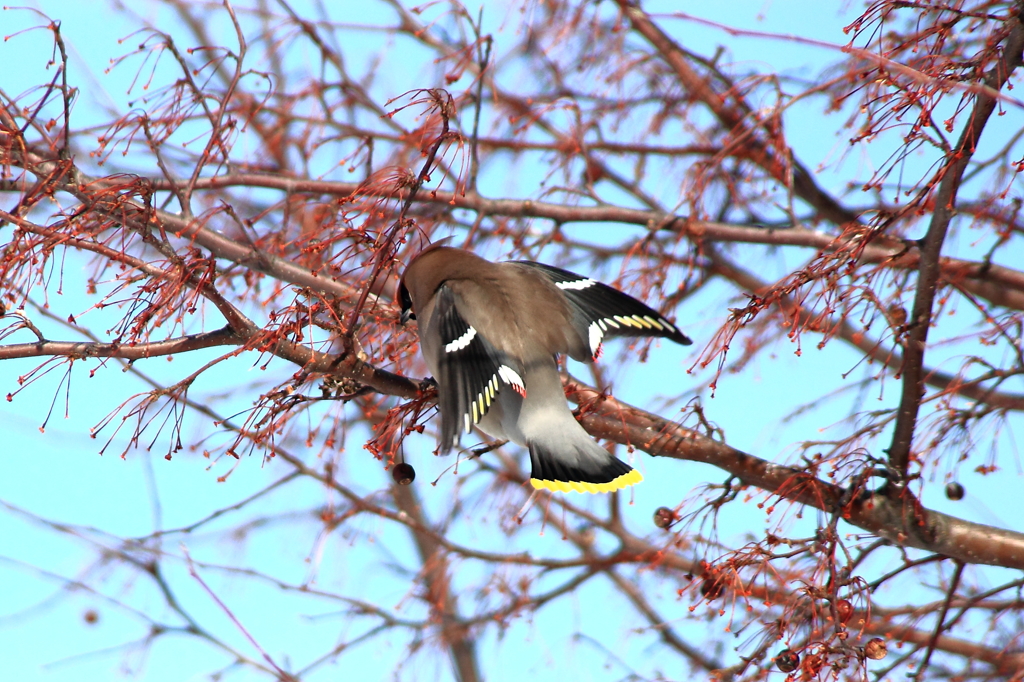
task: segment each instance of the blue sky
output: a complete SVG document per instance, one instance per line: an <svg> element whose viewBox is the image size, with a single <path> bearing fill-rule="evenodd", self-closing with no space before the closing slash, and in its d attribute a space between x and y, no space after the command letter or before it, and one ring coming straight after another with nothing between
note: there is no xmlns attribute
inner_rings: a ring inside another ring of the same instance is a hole
<svg viewBox="0 0 1024 682"><path fill-rule="evenodd" d="M136 607L172 625L181 621L166 610L152 582L99 557L106 550L121 550L120 539L189 525L262 489L289 472L276 461L261 465L259 458L205 460L193 453L181 453L169 461L138 448L122 459L123 433L104 456L97 455L107 435L92 439L88 432L129 395L148 389L138 377L112 369L90 378L84 368L73 373L67 418L61 393L44 434L39 430L60 382L52 375L2 406L4 443L0 448L0 666L11 678L47 682L107 680L121 671L151 682L199 679L228 664L222 653L183 635L162 636L153 647L143 645L149 625L130 609ZM336 502L331 493L310 482L266 494L250 532L239 534L236 519L215 520L187 537L187 550L196 561L250 566L290 583L303 582L405 609L410 617L422 616L410 595L412 577L395 578L417 568L408 537L385 524L366 521L329 538L318 537L319 524L302 522L317 507ZM598 641L573 639L571 633L625 611L605 581L595 579L559 604L512 624L502 638L488 628L480 646L490 680L520 679L525 671L539 681L560 677L568 662L580 680L623 676L631 666L651 672L644 638L620 642L617 622L591 630ZM834 407L781 422L799 395L780 400L780 390L844 371L857 364L857 355L837 342L796 356L793 347L781 342L775 352L740 375L723 377L718 397L705 404L734 447L780 460L795 454L790 444L847 415L857 406L854 392L835 398ZM371 621L342 615L345 607L210 568L199 573L275 660L299 669L320 651L367 630ZM127 69L104 74L111 58L127 52L136 24L123 13L98 11L88 3L42 2L42 11L59 20L73 57L72 83L89 92L75 106L77 120L104 119L103 106L128 109ZM618 398L652 407L654 396L677 388L657 388L665 381L697 381L684 371L724 318L720 290L689 300L677 314L697 344L687 350L662 344L652 349L649 363L608 364ZM839 58L834 51L764 38L736 40L713 28L665 18L664 26L681 31L690 49L707 54L726 41L737 65L763 63L792 75L813 78L825 63ZM846 20L809 2L729 2L729 24L767 32L791 33L841 44ZM647 527L654 508L675 505L705 481L722 482L726 476L711 468L635 456L646 479L625 514L638 527ZM13 94L51 77L49 41L44 31L17 33L40 20L27 10L0 12L3 33L14 37L0 45L0 63L20 65L0 77L0 89ZM256 652L186 568L179 536L168 541L167 583L208 629L257 658ZM1012 522L995 503L1020 484L1020 468L998 478L963 475L970 497L956 506L937 496L925 504L1002 527ZM390 678L395 663L407 655L403 636L386 636L356 647L309 679L351 674L370 680ZM442 516L454 485L476 486L471 476L442 476L436 488L426 485L452 463L427 456L432 444L427 436L409 439L408 452L417 456L418 490L434 519ZM822 146L841 152L847 142L817 122L819 104L795 104L786 117L795 150L816 159ZM209 397L243 385L253 387L238 400L225 403L225 412L242 408L270 379L252 368L253 358L240 358L197 389ZM351 486L364 495L387 487L388 473L358 446L367 439L356 429L344 461ZM512 500L473 510L457 536L462 542L501 546L494 533ZM757 535L764 527L763 514L749 504L724 513L720 530L723 539ZM65 294L50 299L58 318L91 305L81 294L88 269L77 262L67 271ZM202 354L137 364L158 382L173 382L213 356ZM416 679L450 679L446 658L429 652L411 655ZM0 389L7 394L36 362L0 362ZM664 608L682 620L689 604L674 599L675 583L664 581ZM821 183L838 189L849 171L849 166L824 171ZM416 73L392 74L394 96L415 85ZM499 57L505 15L489 10L484 19L498 36ZM714 19L712 3L685 3L684 11ZM192 416L185 427L193 435L210 431L209 419ZM390 565L382 566L380 553L362 550L371 541L393 553ZM75 524L76 533L58 532L38 520ZM505 188L485 177L481 190L494 197ZM44 319L38 325L61 339L66 330ZM528 539L553 549L557 532ZM134 11L160 22L167 19L145 6ZM226 679L257 679L259 675L239 669ZM897 385L890 382L880 404L891 404ZM871 165L867 149L849 163ZM466 565L464 583L473 584L475 567ZM772 267L782 270L790 256L781 253ZM531 192L536 178L526 177L518 183ZM102 585L99 595L74 584ZM84 620L91 610L100 615L95 625ZM26 341L28 332L20 332L6 342ZM684 672L667 668L665 676L679 678ZM660 2L666 12L680 5ZM644 5L657 15L658 2ZM384 39L370 33L367 44ZM1013 447L1010 433L1000 443Z"/></svg>

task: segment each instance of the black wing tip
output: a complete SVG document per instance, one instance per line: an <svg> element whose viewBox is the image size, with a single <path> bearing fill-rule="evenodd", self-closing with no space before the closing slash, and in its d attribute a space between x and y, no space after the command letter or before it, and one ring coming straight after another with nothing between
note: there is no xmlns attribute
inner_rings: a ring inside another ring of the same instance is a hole
<svg viewBox="0 0 1024 682"><path fill-rule="evenodd" d="M692 345L693 341L677 327L675 323L670 321L663 317L656 318L660 324L665 327L665 331L653 331L650 335L667 339L681 345Z"/></svg>
<svg viewBox="0 0 1024 682"><path fill-rule="evenodd" d="M687 346L693 344L693 341L689 337L682 333L677 331L677 333L666 337L670 340L681 345Z"/></svg>

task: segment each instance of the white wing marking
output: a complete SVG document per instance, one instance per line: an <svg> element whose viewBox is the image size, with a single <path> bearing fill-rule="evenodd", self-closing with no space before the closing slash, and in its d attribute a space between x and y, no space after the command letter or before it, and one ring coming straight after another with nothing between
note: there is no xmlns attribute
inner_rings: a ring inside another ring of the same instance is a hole
<svg viewBox="0 0 1024 682"><path fill-rule="evenodd" d="M556 283L557 287L564 290L579 290L586 289L598 283L594 279L588 279L560 282Z"/></svg>
<svg viewBox="0 0 1024 682"><path fill-rule="evenodd" d="M462 336L445 345L444 352L451 353L461 350L468 346L475 337L477 333L475 329L471 325Z"/></svg>

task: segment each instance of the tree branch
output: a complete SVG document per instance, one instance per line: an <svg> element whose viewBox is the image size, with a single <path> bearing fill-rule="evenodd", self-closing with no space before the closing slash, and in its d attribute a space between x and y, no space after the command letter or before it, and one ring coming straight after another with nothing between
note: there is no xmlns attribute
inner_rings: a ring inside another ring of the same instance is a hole
<svg viewBox="0 0 1024 682"><path fill-rule="evenodd" d="M924 391L924 357L941 270L940 255L949 226L956 212L957 195L962 177L977 147L977 143L997 103L997 98L991 93L998 93L1024 58L1024 28L1020 16L1024 9L1024 3L1017 2L1014 16L1008 20L1010 29L1000 56L983 80L988 89L977 92L975 104L955 149L948 154L945 165L939 172L940 179L934 200L934 210L929 228L922 243L915 298L909 325L909 333L904 358L902 391L889 456L892 467L906 477L911 459L911 450L920 406Z"/></svg>
<svg viewBox="0 0 1024 682"><path fill-rule="evenodd" d="M580 404L599 405L597 412L585 411L580 421L592 435L643 450L653 456L703 462L723 469L748 484L776 494L790 501L830 513L840 512L844 520L899 545L941 554L965 563L993 565L1024 570L1024 533L974 523L922 507L908 508L899 500L891 500L885 495L863 493L823 481L807 471L775 464L743 452L657 416L624 404L578 382L570 382L567 386L570 398Z"/></svg>
<svg viewBox="0 0 1024 682"><path fill-rule="evenodd" d="M478 682L482 680L476 655L475 640L459 615L449 564L443 547L435 538L434 534L422 533L410 527L423 566L422 575L427 590L426 599L431 609L439 615L442 639L449 649L455 674L459 682ZM416 526L426 526L419 503L411 486L396 485L391 486L393 497L398 508L411 519Z"/></svg>
<svg viewBox="0 0 1024 682"><path fill-rule="evenodd" d="M729 133L732 145L743 148L743 154L817 210L822 218L840 225L859 221L859 216L841 205L817 185L812 176L788 148L774 151L762 140L755 129L749 125L746 108L730 102L728 97L717 92L710 83L692 68L683 49L647 16L634 0L617 0L619 6L634 28L654 47L673 70L680 83L690 96L704 103Z"/></svg>
<svg viewBox="0 0 1024 682"><path fill-rule="evenodd" d="M31 343L0 345L0 360L19 358L51 356L63 356L79 359L94 357L108 357L129 360L136 360L169 355L218 346L231 345L240 345L244 339L227 326L218 330L173 338L162 341L132 344L64 341L47 341Z"/></svg>
<svg viewBox="0 0 1024 682"><path fill-rule="evenodd" d="M723 242L805 247L829 252L848 247L848 241L844 237L819 230L791 227L748 226L701 220L649 210L614 206L577 206L529 200L489 199L473 192L459 193L434 190L416 197L419 203L471 210L479 214L546 219L561 224L586 223L618 223L644 226L673 232L699 242ZM1024 310L1024 272L996 264L941 257L939 261L943 279L956 284L990 302L1015 310ZM211 178L202 178L196 182L197 189L217 190L232 187L254 187L278 189L287 193L305 193L344 197L358 195L403 200L407 194L374 189L355 183L305 180L260 174L235 173ZM913 244L879 235L863 248L858 263L881 263L896 269L917 269L920 263L920 252ZM219 252L237 254L245 265L260 261L253 249L247 253L226 247ZM182 185L160 180L153 182L153 188L168 191ZM294 281L301 286L313 286L307 282ZM215 241L202 244L212 249ZM275 264L275 272L285 272Z"/></svg>

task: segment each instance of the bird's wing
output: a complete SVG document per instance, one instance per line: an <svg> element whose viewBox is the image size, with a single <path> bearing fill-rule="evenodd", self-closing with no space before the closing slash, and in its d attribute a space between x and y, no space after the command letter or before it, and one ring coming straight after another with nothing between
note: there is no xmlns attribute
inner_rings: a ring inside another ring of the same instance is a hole
<svg viewBox="0 0 1024 682"><path fill-rule="evenodd" d="M459 310L460 299L447 283L438 288L433 316L441 339L438 362L440 391L439 400L441 415L441 444L444 451L457 445L462 432L469 433L473 426L479 423L490 408L499 390L506 386L521 397L526 395L522 366L511 355L498 349L478 330L466 321Z"/></svg>
<svg viewBox="0 0 1024 682"><path fill-rule="evenodd" d="M545 264L529 261L515 261L519 264L533 268L542 273L563 292L573 309L573 325L580 336L588 342L593 357L598 358L603 338L618 336L652 336L665 338L687 346L693 342L673 324L647 305L624 293L591 278Z"/></svg>

